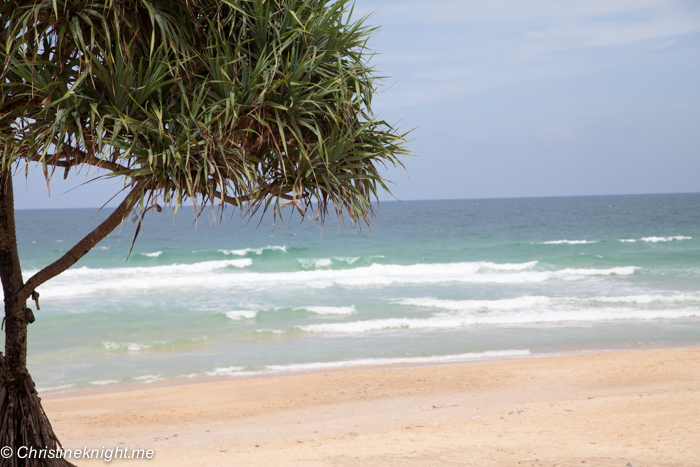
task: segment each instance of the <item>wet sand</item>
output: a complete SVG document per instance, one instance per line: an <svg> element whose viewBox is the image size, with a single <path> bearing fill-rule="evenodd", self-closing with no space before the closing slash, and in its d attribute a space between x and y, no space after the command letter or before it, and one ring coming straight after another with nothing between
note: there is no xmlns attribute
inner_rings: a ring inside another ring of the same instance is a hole
<svg viewBox="0 0 700 467"><path fill-rule="evenodd" d="M179 385L125 387L116 392L94 391L43 396L43 405L65 448L135 448L155 450L152 460L113 460L108 465L205 466L556 466L700 466L700 349L661 349L410 368L374 369L270 377ZM76 465L105 465L105 460L73 460Z"/></svg>

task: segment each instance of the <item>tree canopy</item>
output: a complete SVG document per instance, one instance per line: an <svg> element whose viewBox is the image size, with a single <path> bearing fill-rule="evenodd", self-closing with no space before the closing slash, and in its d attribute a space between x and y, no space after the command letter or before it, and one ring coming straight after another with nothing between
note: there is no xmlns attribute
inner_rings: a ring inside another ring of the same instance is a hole
<svg viewBox="0 0 700 467"><path fill-rule="evenodd" d="M372 212L371 200L388 187L381 175L382 167L401 164L400 157L407 155L402 134L372 113L371 106L377 83L366 44L374 29L352 19L349 0L7 0L0 2L0 154L0 268L5 304L5 354L0 356L0 446L56 447L58 443L26 368L27 327L35 318L26 301L33 298L38 309L38 287L75 263L133 212L145 213L166 203L177 208L189 199L198 207L232 204L250 215L260 209L291 207L322 220L330 211L369 223ZM57 260L24 281L17 249L12 174L34 162L42 166L48 182L55 173L95 166L103 176L123 177L126 196L102 223ZM15 456L2 465L35 465ZM37 465L66 466L68 462L54 458Z"/></svg>
<svg viewBox="0 0 700 467"><path fill-rule="evenodd" d="M305 213L315 204L317 216L323 217L330 208L367 222L372 209L370 202L386 186L379 172L383 165L400 163L396 157L405 154L401 136L388 124L372 115L371 104L376 85L365 43L374 29L350 18L348 0L220 0L99 0L4 2L0 57L4 64L0 100L0 140L3 171L19 160L41 162L49 179L56 169L90 165L127 178L146 208L161 202L179 205L188 199L237 205L247 201L248 208L293 205Z"/></svg>

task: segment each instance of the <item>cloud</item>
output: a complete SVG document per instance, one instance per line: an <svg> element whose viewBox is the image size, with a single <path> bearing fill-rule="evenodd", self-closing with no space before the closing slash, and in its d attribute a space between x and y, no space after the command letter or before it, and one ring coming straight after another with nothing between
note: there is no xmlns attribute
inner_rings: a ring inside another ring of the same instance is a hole
<svg viewBox="0 0 700 467"><path fill-rule="evenodd" d="M374 12L372 21L387 22L412 23L424 26L475 22L528 24L593 20L613 16L653 13L659 14L665 12L694 10L697 15L697 6L689 8L687 2L676 0L589 0L576 2L555 0L491 0L487 2L480 0L455 0L407 1L384 0L367 3L364 9L368 12ZM360 10L364 3L360 2Z"/></svg>
<svg viewBox="0 0 700 467"><path fill-rule="evenodd" d="M549 43L549 50L561 50L585 47L616 47L628 45L637 42L656 39L662 39L700 32L700 15L688 16L679 13L643 22L639 21L633 23L615 22L594 22L583 24L573 24L557 25L541 31L528 31L525 35L530 42Z"/></svg>
<svg viewBox="0 0 700 467"><path fill-rule="evenodd" d="M601 55L599 51L625 48L641 44L641 49L651 51L673 47L679 36L700 33L700 4L681 0L589 0L577 2L565 2L557 0L455 0L407 1L384 0L370 3L366 0L360 0L357 10L377 10L370 23L386 25L373 40L379 52L376 60L382 72L395 77L393 88L381 98L389 106L407 106L459 97L520 82L568 77L597 69L616 66L619 62Z"/></svg>

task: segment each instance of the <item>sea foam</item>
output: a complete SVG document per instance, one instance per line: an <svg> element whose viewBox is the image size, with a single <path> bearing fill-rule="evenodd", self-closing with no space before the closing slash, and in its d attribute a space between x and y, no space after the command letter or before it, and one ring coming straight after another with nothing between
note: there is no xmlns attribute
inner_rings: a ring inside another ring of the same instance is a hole
<svg viewBox="0 0 700 467"><path fill-rule="evenodd" d="M332 259L328 258L315 259L301 258L297 260L301 266L305 268L317 268L328 267L332 265Z"/></svg>
<svg viewBox="0 0 700 467"><path fill-rule="evenodd" d="M234 310L232 311L224 312L225 316L226 316L230 319L234 320L251 319L256 317L258 311L252 310Z"/></svg>
<svg viewBox="0 0 700 467"><path fill-rule="evenodd" d="M542 242L542 244L569 244L573 245L580 244L587 244L598 243L598 241L580 240L569 240L563 239L565 240L559 240Z"/></svg>
<svg viewBox="0 0 700 467"><path fill-rule="evenodd" d="M157 252L147 253L141 253L141 255L148 257L158 257L164 253L161 251L155 251Z"/></svg>
<svg viewBox="0 0 700 467"><path fill-rule="evenodd" d="M546 305L552 300L548 297L540 296L525 296L517 298L490 300L441 300L434 298L411 298L394 300L394 303L405 305L463 311L468 310L478 310L482 309L493 310L509 310Z"/></svg>
<svg viewBox="0 0 700 467"><path fill-rule="evenodd" d="M349 315L354 313L355 309L354 304L350 306L312 306L298 307L293 310L305 310L316 314L323 315Z"/></svg>
<svg viewBox="0 0 700 467"><path fill-rule="evenodd" d="M311 333L343 333L354 334L374 331L406 329L411 330L454 329L465 327L481 325L510 325L549 324L579 322L589 322L627 320L677 319L700 316L700 311L696 308L688 308L667 310L627 308L577 308L579 309L549 310L531 313L506 313L451 315L435 316L428 318L392 318L336 323L324 323L296 326L300 330Z"/></svg>
<svg viewBox="0 0 700 467"><path fill-rule="evenodd" d="M658 237L652 236L651 237L647 237L641 238L641 241L648 242L656 243L659 242L667 242L685 240L689 240L693 237L683 236Z"/></svg>
<svg viewBox="0 0 700 467"><path fill-rule="evenodd" d="M97 269L85 267L68 270L43 287L42 296L55 298L76 296L109 291L170 290L231 290L235 288L265 290L271 287L284 287L297 289L324 288L334 286L357 287L374 287L390 285L433 284L445 283L502 284L521 284L538 283L553 280L576 280L591 276L631 275L641 268L634 266L625 266L609 268L569 268L558 270L535 270L538 262L510 263L475 262L414 264L410 265L381 264L345 269L331 269L279 272L255 272L235 271L253 265L250 257L233 260L212 261L190 264L179 264L148 267L135 267L104 269Z"/></svg>
<svg viewBox="0 0 700 467"><path fill-rule="evenodd" d="M208 376L244 376L265 375L283 373L309 372L358 367L399 365L404 364L424 364L457 363L478 360L497 359L520 358L530 356L531 352L526 349L509 349L446 355L415 357L371 358L363 358L326 362L297 363L278 365L267 365L258 370L247 370L242 366L221 367L205 373Z"/></svg>
<svg viewBox="0 0 700 467"><path fill-rule="evenodd" d="M279 246L275 245L273 246L269 245L265 247L255 248L249 248L233 250L218 250L227 255L245 256L251 253L258 255L262 255L264 251L276 251L287 252L287 246Z"/></svg>
<svg viewBox="0 0 700 467"><path fill-rule="evenodd" d="M108 385L119 383L119 380L111 379L107 380L102 380L90 381L90 384L99 386Z"/></svg>
<svg viewBox="0 0 700 467"><path fill-rule="evenodd" d="M97 268L82 267L67 270L53 280L42 287L42 297L51 298L70 297L89 294L102 291L142 290L175 288L179 289L202 286L217 283L216 274L228 268L242 269L251 266L254 262L249 258L232 260L209 261L190 264L177 264L147 267ZM27 271L24 275L29 277L38 271Z"/></svg>

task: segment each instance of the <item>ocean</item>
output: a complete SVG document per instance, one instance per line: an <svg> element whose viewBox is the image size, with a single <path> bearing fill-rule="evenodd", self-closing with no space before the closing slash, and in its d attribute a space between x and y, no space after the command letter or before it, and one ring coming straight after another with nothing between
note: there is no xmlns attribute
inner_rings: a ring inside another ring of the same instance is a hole
<svg viewBox="0 0 700 467"><path fill-rule="evenodd" d="M356 229L331 217L322 225L294 216L275 220L270 214L246 222L235 210L227 210L221 223L217 213L202 214L195 224L193 208L148 214L130 257L126 260L136 226L129 222L109 236L73 267L39 288L41 309L29 329L29 369L40 391L47 392L196 378L249 376L400 364L415 365L664 347L684 347L700 345L700 194L653 195L389 202L381 202L371 228ZM18 241L25 278L56 259L108 214L94 209L26 210L17 212Z"/></svg>

